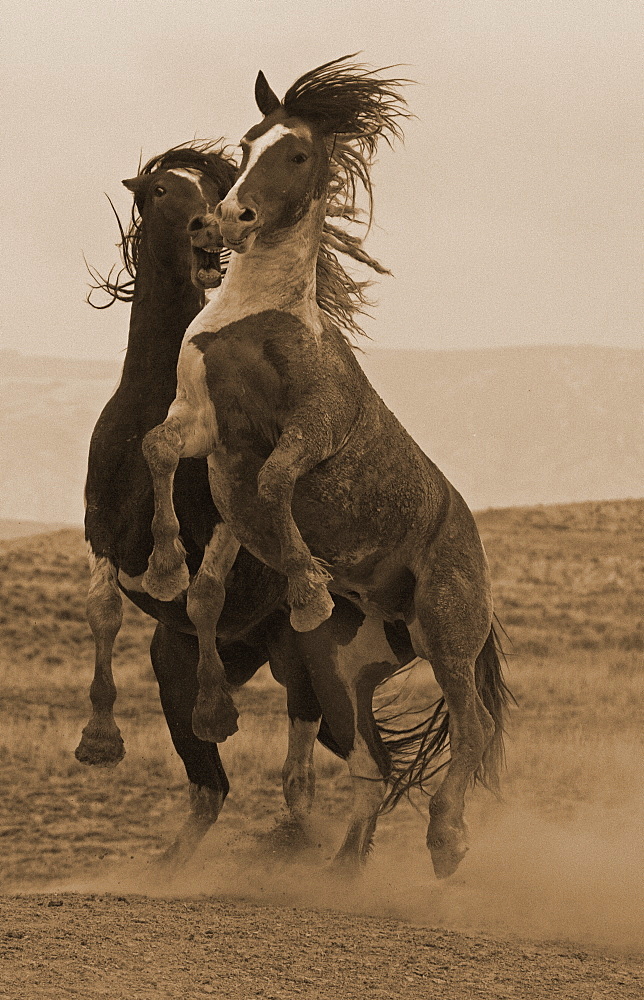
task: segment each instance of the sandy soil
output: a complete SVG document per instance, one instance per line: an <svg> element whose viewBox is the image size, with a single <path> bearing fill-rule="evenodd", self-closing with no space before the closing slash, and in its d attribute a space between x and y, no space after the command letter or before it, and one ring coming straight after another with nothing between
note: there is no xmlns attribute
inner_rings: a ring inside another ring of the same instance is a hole
<svg viewBox="0 0 644 1000"><path fill-rule="evenodd" d="M644 811L642 577L635 554L641 551L642 502L573 507L488 512L480 517L494 570L497 606L513 637L507 670L521 706L511 721L503 804L477 791L467 807L473 847L454 878L436 883L424 844L426 818L404 804L379 822L375 848L364 877L356 883L331 879L328 863L343 834L350 793L346 768L321 749L316 753L318 850L292 855L275 837L282 808L280 773L285 750L284 695L264 673L237 694L241 731L221 748L232 789L221 816L186 870L172 880L154 865L186 816L186 779L161 715L147 652L151 627L128 607L116 654L117 716L127 747L126 759L113 770L83 768L72 755L87 716L93 645L83 613L87 574L81 534L71 531L1 543L0 658L0 998L11 1000L139 1000L345 998L577 1000L643 1000L644 996Z"/></svg>
<svg viewBox="0 0 644 1000"><path fill-rule="evenodd" d="M633 959L581 951L574 945L497 940L480 934L467 935L380 918L256 904L231 899L158 899L129 894L124 896L66 893L7 896L0 900L0 996L20 1000L109 997L113 1000L196 1000L213 996L226 1000L256 997L271 1000L312 997L322 1000L379 998L466 1000L470 997L585 1000L640 999L644 994L644 968Z"/></svg>

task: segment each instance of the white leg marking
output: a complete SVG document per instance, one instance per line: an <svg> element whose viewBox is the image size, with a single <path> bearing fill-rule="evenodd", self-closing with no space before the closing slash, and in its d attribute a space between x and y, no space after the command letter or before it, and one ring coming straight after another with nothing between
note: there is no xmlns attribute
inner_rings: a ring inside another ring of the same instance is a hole
<svg viewBox="0 0 644 1000"><path fill-rule="evenodd" d="M320 721L308 721L300 719L290 719L289 723L288 736L288 751L282 774L284 796L292 815L298 820L304 819L310 811L313 801L315 786L315 776L313 766L313 754L315 742L319 729Z"/></svg>

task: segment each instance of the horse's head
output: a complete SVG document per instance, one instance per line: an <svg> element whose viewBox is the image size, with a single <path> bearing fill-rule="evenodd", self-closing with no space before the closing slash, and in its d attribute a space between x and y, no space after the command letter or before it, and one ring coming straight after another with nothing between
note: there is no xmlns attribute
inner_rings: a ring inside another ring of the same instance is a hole
<svg viewBox="0 0 644 1000"><path fill-rule="evenodd" d="M294 225L307 213L313 201L324 196L329 178L329 153L324 138L312 125L290 115L280 105L245 134L241 141L243 156L237 182L216 209L215 214L225 245L240 254L249 250L257 238L267 237Z"/></svg>
<svg viewBox="0 0 644 1000"><path fill-rule="evenodd" d="M239 253L246 253L257 240L270 240L293 226L319 205L320 227L327 212L329 197L335 201L330 214L351 215L355 213L355 191L358 184L363 185L370 196L369 166L379 135L400 135L397 118L407 116L397 88L404 81L379 79L360 66L348 63L347 57L319 67L299 79L280 102L260 71L255 86L255 95L263 120L248 131L241 140L243 157L237 181L214 212L226 246Z"/></svg>
<svg viewBox="0 0 644 1000"><path fill-rule="evenodd" d="M188 274L199 288L214 287L220 283L221 275L218 252L210 253L203 251L198 260L193 254L187 227L192 218L213 212L220 199L226 194L232 179L232 166L212 153L206 157L194 150L178 149L155 161L151 171L148 164L136 177L122 181L124 185L134 193L136 208L140 216L141 243L156 266L161 267L178 279L187 280Z"/></svg>

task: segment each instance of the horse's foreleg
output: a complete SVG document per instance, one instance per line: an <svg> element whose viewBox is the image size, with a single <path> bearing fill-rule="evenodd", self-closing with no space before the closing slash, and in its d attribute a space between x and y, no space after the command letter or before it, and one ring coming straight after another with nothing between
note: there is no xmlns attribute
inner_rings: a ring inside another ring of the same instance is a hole
<svg viewBox="0 0 644 1000"><path fill-rule="evenodd" d="M331 576L321 561L313 556L303 539L292 515L292 498L297 479L321 461L326 455L299 428L292 426L283 433L276 447L258 473L258 495L263 503L280 543L281 569L288 578L288 601L291 608L291 625L298 633L313 630L331 615L334 604L327 588Z"/></svg>
<svg viewBox="0 0 644 1000"><path fill-rule="evenodd" d="M83 731L81 740L75 752L76 758L83 763L100 766L113 766L123 758L125 752L122 737L113 717L113 706L117 695L112 672L112 653L114 642L122 622L122 601L117 582L117 572L113 563L105 556L97 558L90 549L89 555L91 576L86 608L88 621L93 634L95 645L95 669L90 691L93 713L92 717Z"/></svg>
<svg viewBox="0 0 644 1000"><path fill-rule="evenodd" d="M152 523L154 546L146 571L142 578L142 586L153 598L164 601L170 601L187 589L189 584L189 574L185 559L185 550L179 538L179 523L174 510L173 497L173 485L175 472L182 453L182 424L178 417L169 417L161 424L149 431L143 439L142 449L152 477L154 489L154 515Z"/></svg>
<svg viewBox="0 0 644 1000"><path fill-rule="evenodd" d="M198 572L188 589L187 612L197 631L199 643L199 659L197 671L198 691L192 716L193 731L200 739L216 743L222 742L236 731L238 714L230 694L230 688L216 644L216 628L225 600L225 579L235 561L239 548L239 543L228 527L222 521L215 527Z"/></svg>
<svg viewBox="0 0 644 1000"><path fill-rule="evenodd" d="M199 655L197 638L193 635L173 632L160 623L155 632L150 650L153 667L158 681L162 706L174 746L182 760L189 780L189 814L174 841L161 858L161 862L176 866L187 862L204 836L217 819L229 789L229 783L216 745L198 739L192 731L192 712L198 690L197 669Z"/></svg>

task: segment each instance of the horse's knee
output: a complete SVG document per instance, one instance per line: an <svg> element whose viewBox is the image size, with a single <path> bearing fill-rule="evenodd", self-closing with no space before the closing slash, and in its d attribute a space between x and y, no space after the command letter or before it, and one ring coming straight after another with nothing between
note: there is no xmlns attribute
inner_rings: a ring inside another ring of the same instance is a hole
<svg viewBox="0 0 644 1000"><path fill-rule="evenodd" d="M94 589L88 596L86 604L86 615L90 628L95 639L113 641L121 627L123 614L121 595L114 585L107 584L102 587Z"/></svg>
<svg viewBox="0 0 644 1000"><path fill-rule="evenodd" d="M277 458L270 456L261 468L257 477L258 497L265 504L270 506L278 504L284 500L292 490L294 482L294 478L288 466Z"/></svg>
<svg viewBox="0 0 644 1000"><path fill-rule="evenodd" d="M198 573L188 589L187 600L187 613L198 632L215 628L225 601L225 588L224 583L218 576L207 573Z"/></svg>
<svg viewBox="0 0 644 1000"><path fill-rule="evenodd" d="M89 557L90 563L90 581L86 604L86 616L94 637L98 640L113 641L120 628L122 621L122 599L116 580L116 570L114 564L106 557L96 557L90 549Z"/></svg>
<svg viewBox="0 0 644 1000"><path fill-rule="evenodd" d="M182 448L181 436L175 423L165 422L151 429L143 438L142 447L143 454L153 476L161 476L173 473L177 466Z"/></svg>

